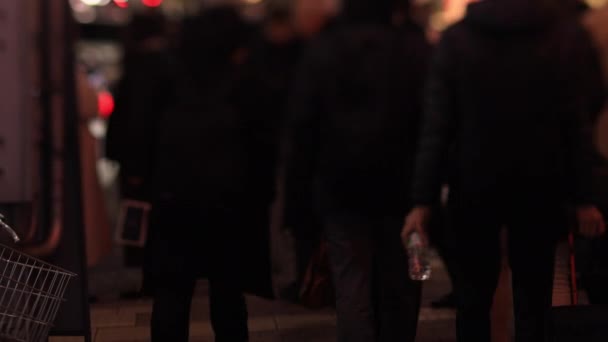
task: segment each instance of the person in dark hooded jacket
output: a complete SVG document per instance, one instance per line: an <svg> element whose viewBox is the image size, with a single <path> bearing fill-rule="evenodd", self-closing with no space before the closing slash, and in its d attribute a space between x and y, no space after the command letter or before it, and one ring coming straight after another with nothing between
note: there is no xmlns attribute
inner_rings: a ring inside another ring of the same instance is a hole
<svg viewBox="0 0 608 342"><path fill-rule="evenodd" d="M109 119L106 140L106 157L120 164L119 182L122 199L150 201L149 185L150 179L147 173L150 168L150 160L146 159L148 146L157 118L155 108L162 107L164 93L169 92L168 84L171 77L166 66L169 53L169 45L166 38L166 19L161 13L154 11L149 13L139 14L134 16L127 30L125 49L124 68L123 76L116 88L116 109ZM124 256L125 266L138 269L143 263L143 250L138 247L124 246ZM140 296L139 292L125 292L120 295L124 298L132 298ZM150 94L159 94L162 96L150 96Z"/></svg>
<svg viewBox="0 0 608 342"><path fill-rule="evenodd" d="M487 0L469 6L465 19L447 30L440 42L432 65L413 187L414 209L407 218L402 236L406 239L413 230L424 234L431 211L429 207L439 195L446 161L450 191L448 206L454 270L454 285L457 298L457 341L468 342L490 342L490 312L500 271L500 230L507 225L514 302L516 342L538 342L547 340L547 320L552 301L553 270L556 241L567 227L566 207L574 207L581 232L592 237L605 231L604 219L595 206L591 188L592 152L590 116L600 109L581 89L587 89L589 62L595 53L588 35L577 22L545 0Z"/></svg>
<svg viewBox="0 0 608 342"><path fill-rule="evenodd" d="M257 117L253 113L240 111L235 96L235 82L238 78L244 48L249 42L250 28L233 6L217 6L185 21L177 53L170 59L168 67L172 76L166 93L162 94L166 102L150 110L158 118L150 148L144 151L151 162L149 171L152 203L151 223L145 250L144 275L144 291L154 299L151 321L151 341L188 342L191 304L198 278L208 279L210 319L216 342L245 342L249 340L247 308L244 292L272 298L269 238L269 206L267 193L261 193L259 167L266 165L255 159L263 147L259 127L267 127L266 117Z"/></svg>
<svg viewBox="0 0 608 342"><path fill-rule="evenodd" d="M291 227L306 226L310 221L311 212L318 214L323 222L336 294L338 342L415 341L421 286L408 278L407 259L399 238L403 215L410 209L409 194L414 155L422 106L421 99L429 48L422 29L413 25L405 25L401 28L393 27L391 21L396 2L391 0L350 0L345 2L342 14L336 21L309 49L301 65L292 97L287 139L288 150L285 163L285 224Z"/></svg>

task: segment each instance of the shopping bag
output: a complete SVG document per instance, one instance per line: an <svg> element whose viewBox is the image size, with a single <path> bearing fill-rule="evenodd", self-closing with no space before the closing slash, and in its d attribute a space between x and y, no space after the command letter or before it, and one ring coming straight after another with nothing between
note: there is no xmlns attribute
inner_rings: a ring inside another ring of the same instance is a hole
<svg viewBox="0 0 608 342"><path fill-rule="evenodd" d="M552 309L551 322L551 332L550 341L555 342L603 342L608 341L608 307L596 305L579 305L578 291L576 273L576 263L574 245L574 236L570 233L568 244L568 253L567 257L568 275L567 290L569 290L570 300L569 305L557 306ZM555 291L564 290L556 287Z"/></svg>
<svg viewBox="0 0 608 342"><path fill-rule="evenodd" d="M118 222L118 226L116 230L116 242L120 245L138 247L144 247L147 239L149 222L149 217L151 206L149 203L135 200L123 200L121 203Z"/></svg>

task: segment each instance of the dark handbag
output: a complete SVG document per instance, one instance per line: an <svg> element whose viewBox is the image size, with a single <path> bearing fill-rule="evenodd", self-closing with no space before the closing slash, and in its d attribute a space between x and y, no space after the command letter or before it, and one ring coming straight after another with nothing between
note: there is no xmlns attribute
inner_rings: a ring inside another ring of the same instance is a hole
<svg viewBox="0 0 608 342"><path fill-rule="evenodd" d="M569 285L571 304L567 306L554 307L552 311L551 342L603 342L608 341L608 307L599 305L579 305L575 262L574 237L571 233L569 239L569 262L568 260L570 284Z"/></svg>
<svg viewBox="0 0 608 342"><path fill-rule="evenodd" d="M300 303L305 306L310 308L317 309L335 305L335 295L333 285L331 279L331 272L329 264L329 257L326 243L322 241L317 250L313 255L309 263L302 285L300 292Z"/></svg>

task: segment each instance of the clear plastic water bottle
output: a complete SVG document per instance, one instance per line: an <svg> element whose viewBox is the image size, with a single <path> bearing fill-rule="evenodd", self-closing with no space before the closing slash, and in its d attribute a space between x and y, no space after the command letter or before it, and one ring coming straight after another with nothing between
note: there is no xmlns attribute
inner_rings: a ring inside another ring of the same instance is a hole
<svg viewBox="0 0 608 342"><path fill-rule="evenodd" d="M409 236L406 248L408 256L409 270L409 275L412 280L417 281L424 281L430 279L431 275L431 268L428 251L424 245L420 236L416 231Z"/></svg>

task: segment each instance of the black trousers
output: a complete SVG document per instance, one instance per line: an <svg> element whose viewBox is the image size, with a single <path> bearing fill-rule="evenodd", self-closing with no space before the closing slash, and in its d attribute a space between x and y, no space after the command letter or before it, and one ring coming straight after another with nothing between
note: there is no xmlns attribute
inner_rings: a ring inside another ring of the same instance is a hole
<svg viewBox="0 0 608 342"><path fill-rule="evenodd" d="M420 305L421 285L409 279L406 253L401 243L400 234L403 218L399 217L380 219L370 219L352 216L328 219L325 232L329 247L330 260L336 292L338 342L413 342L416 336L417 322Z"/></svg>
<svg viewBox="0 0 608 342"><path fill-rule="evenodd" d="M546 206L541 203L537 205L518 206L454 205L450 206L450 258L452 256L453 282L457 299L457 334L459 342L491 342L490 314L501 268L500 232L506 225L508 232L508 249L510 266L512 270L512 281L515 321L516 342L546 342L549 313L551 307L556 241L565 222L565 216L559 206Z"/></svg>
<svg viewBox="0 0 608 342"><path fill-rule="evenodd" d="M242 260L245 256L243 252L244 239L249 242L254 240L239 233L239 228L244 227L239 220L241 216L252 217L244 215L242 211L236 211L232 217L230 212L211 210L202 206L193 206L173 204L162 206L157 204L155 218L146 252L149 253L144 274L145 289L153 298L153 309L151 323L151 342L188 342L189 333L191 306L197 279L203 273L209 282L209 300L210 318L216 342L248 342L248 315L244 292L244 284L245 274Z"/></svg>
<svg viewBox="0 0 608 342"><path fill-rule="evenodd" d="M189 338L189 330L191 305L196 283L195 279L167 282L156 288L154 295L154 300L151 324L151 342L187 342ZM234 282L210 277L209 282L209 295L211 324L215 334L215 342L244 342L248 341L247 309L244 295Z"/></svg>

